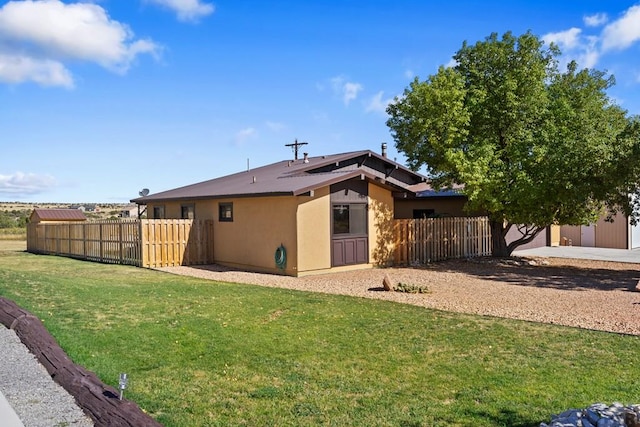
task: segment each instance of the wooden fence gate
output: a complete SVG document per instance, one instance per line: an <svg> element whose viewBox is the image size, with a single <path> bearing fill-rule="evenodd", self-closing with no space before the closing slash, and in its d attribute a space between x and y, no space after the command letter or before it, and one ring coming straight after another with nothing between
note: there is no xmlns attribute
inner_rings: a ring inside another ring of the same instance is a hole
<svg viewBox="0 0 640 427"><path fill-rule="evenodd" d="M27 248L28 252L66 256L100 262L132 265L151 268L169 266L205 264L213 263L213 222L209 220L183 220L174 219L148 220L127 220L45 223L35 223L27 225Z"/></svg>
<svg viewBox="0 0 640 427"><path fill-rule="evenodd" d="M491 232L488 217L454 217L450 218L403 219L395 220L395 239L394 264L403 265L424 264L430 262L453 258L461 258L479 256L487 256L491 254Z"/></svg>

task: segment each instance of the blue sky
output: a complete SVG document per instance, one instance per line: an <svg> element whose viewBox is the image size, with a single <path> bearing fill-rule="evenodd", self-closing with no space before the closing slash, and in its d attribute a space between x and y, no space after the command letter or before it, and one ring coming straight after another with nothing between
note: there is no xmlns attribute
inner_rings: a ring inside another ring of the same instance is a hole
<svg viewBox="0 0 640 427"><path fill-rule="evenodd" d="M415 76L423 79L448 63L465 40L473 43L495 32L520 34L529 31L562 47L564 58L614 74L618 83L609 94L632 115L640 113L640 1L543 1L356 1L128 0L62 1L56 0L0 1L0 201L125 203L145 187L157 192L237 172L292 157L292 151L284 145L297 140L310 143L303 149L313 156L365 149L379 151L381 142L389 143L389 156L404 163L402 153L397 153L386 124L386 104L401 93Z"/></svg>

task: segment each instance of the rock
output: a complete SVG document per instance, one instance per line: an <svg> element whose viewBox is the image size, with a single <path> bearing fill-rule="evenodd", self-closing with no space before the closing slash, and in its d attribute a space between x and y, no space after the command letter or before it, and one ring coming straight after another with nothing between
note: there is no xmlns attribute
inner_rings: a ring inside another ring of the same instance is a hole
<svg viewBox="0 0 640 427"><path fill-rule="evenodd" d="M600 418L600 416L595 411L593 406L589 408L584 412L585 417L591 424L596 425L597 425Z"/></svg>
<svg viewBox="0 0 640 427"><path fill-rule="evenodd" d="M539 427L640 427L640 405L624 405L618 402L614 402L609 406L603 403L595 403L583 410L571 409L565 411L557 415L552 415L550 423L540 423Z"/></svg>
<svg viewBox="0 0 640 427"><path fill-rule="evenodd" d="M389 274L385 274L383 281L383 287L385 291L392 291L394 290L392 284L392 283L388 275Z"/></svg>
<svg viewBox="0 0 640 427"><path fill-rule="evenodd" d="M625 423L627 427L640 427L640 422L638 419L638 414L637 414L632 410L628 409L624 411L624 417Z"/></svg>
<svg viewBox="0 0 640 427"><path fill-rule="evenodd" d="M639 280L635 288L636 291L640 291L640 280Z"/></svg>

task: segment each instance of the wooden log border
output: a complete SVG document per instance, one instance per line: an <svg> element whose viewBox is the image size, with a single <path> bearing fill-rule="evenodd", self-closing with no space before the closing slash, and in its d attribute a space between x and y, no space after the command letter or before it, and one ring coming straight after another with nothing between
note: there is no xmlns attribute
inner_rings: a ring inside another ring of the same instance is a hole
<svg viewBox="0 0 640 427"><path fill-rule="evenodd" d="M46 369L54 381L60 385L73 396L78 404L89 417L93 420L96 427L162 427L162 425L145 413L135 403L124 399L119 401L119 391L112 387L104 384L93 372L73 363L37 317L20 307L15 302L0 296L0 323L14 331L23 343Z"/></svg>

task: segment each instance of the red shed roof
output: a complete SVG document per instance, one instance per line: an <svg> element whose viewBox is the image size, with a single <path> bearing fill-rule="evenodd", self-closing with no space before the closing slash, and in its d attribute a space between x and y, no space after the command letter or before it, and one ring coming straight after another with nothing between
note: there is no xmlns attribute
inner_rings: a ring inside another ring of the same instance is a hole
<svg viewBox="0 0 640 427"><path fill-rule="evenodd" d="M88 220L84 214L81 210L75 209L45 209L41 208L39 209L34 209L31 215L31 220L35 217L41 221L83 221Z"/></svg>

